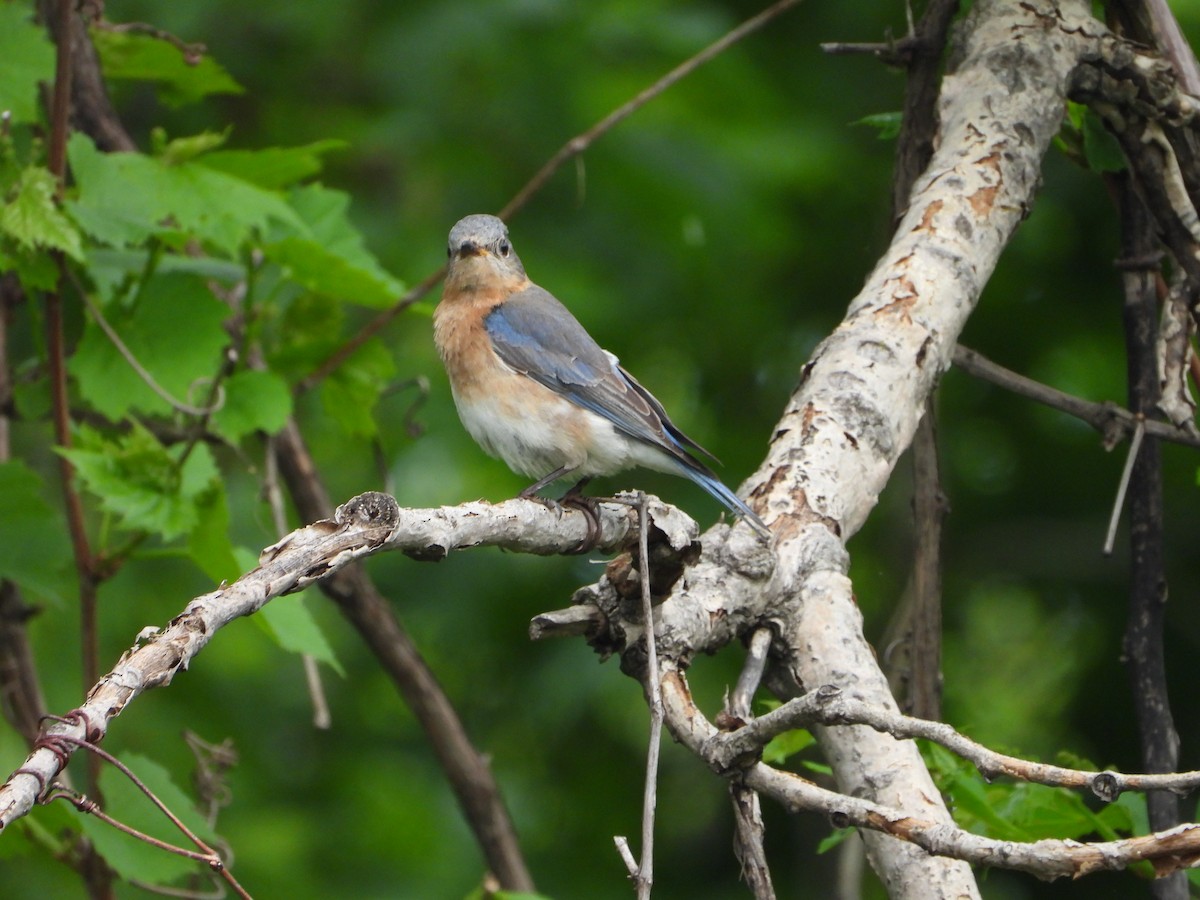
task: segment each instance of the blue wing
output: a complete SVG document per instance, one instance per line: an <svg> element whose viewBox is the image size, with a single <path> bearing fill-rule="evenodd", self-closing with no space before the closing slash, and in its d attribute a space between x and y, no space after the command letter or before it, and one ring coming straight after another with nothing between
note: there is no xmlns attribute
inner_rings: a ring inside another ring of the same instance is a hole
<svg viewBox="0 0 1200 900"><path fill-rule="evenodd" d="M689 448L716 459L673 424L661 404L594 341L574 316L552 294L532 284L493 309L483 321L498 355L505 363L589 411L602 416L629 437L662 450L679 464L680 472L698 484L735 513L747 518L760 533L769 534L761 519L706 466L687 453Z"/></svg>
<svg viewBox="0 0 1200 900"><path fill-rule="evenodd" d="M564 305L546 291L532 284L492 310L485 319L485 327L498 354L507 364L582 407L604 417L627 436L664 450L687 468L699 466L701 471L708 471L684 451L687 447L712 456L678 429L669 419L661 404L600 347Z"/></svg>

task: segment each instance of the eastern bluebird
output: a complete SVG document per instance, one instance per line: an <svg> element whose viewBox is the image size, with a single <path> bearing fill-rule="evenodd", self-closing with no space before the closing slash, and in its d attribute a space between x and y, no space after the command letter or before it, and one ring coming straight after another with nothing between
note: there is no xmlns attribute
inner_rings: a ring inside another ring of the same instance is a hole
<svg viewBox="0 0 1200 900"><path fill-rule="evenodd" d="M673 424L660 403L620 366L616 357L601 348L557 298L530 281L509 240L505 223L491 215L471 215L458 222L449 233L449 265L442 299L434 314L435 342L448 374L455 403L465 428L487 453L504 461L518 473L539 479L519 494L526 499L555 480L573 475L581 479L570 494L593 476L612 474L637 465L690 478L765 537L771 535L763 521L706 466L689 454L688 449L712 456Z"/></svg>

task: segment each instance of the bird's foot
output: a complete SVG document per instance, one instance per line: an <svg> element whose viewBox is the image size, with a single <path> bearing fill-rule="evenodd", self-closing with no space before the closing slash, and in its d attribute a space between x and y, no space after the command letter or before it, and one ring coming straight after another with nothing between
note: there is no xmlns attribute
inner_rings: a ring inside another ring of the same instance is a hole
<svg viewBox="0 0 1200 900"><path fill-rule="evenodd" d="M602 534L602 530L599 513L599 502L594 498L582 495L579 491L580 484L565 493L558 503L560 508L565 507L576 509L584 514L587 524L587 534L577 545L566 553L570 555L577 555L589 552L596 547Z"/></svg>

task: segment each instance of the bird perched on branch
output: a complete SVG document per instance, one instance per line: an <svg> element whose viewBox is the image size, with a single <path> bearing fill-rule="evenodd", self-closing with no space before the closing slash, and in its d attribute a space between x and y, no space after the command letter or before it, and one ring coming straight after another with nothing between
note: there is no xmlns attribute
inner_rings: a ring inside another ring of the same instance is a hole
<svg viewBox="0 0 1200 900"><path fill-rule="evenodd" d="M770 533L758 515L688 450L711 455L674 425L657 399L620 366L616 357L601 348L563 304L528 278L501 220L491 215L471 215L458 222L449 233L449 262L443 297L434 314L435 343L446 368L459 415L466 429L488 454L503 460L516 472L538 479L519 494L528 499L555 480L571 477L580 479L563 500L573 499L588 480L638 466L684 476L695 482L766 538Z"/></svg>

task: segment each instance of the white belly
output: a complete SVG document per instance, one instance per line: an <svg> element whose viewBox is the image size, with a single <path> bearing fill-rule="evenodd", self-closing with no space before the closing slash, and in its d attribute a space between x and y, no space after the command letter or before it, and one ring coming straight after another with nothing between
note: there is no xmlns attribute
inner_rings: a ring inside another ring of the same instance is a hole
<svg viewBox="0 0 1200 900"><path fill-rule="evenodd" d="M564 465L572 470L569 477L580 478L586 476L611 474L638 465L676 473L679 467L665 454L630 438L616 430L609 421L561 397L539 384L514 373L512 377L523 379L522 390L506 392L502 395L476 395L468 400L454 393L455 402L465 428L487 453L502 460L516 472L539 479Z"/></svg>

